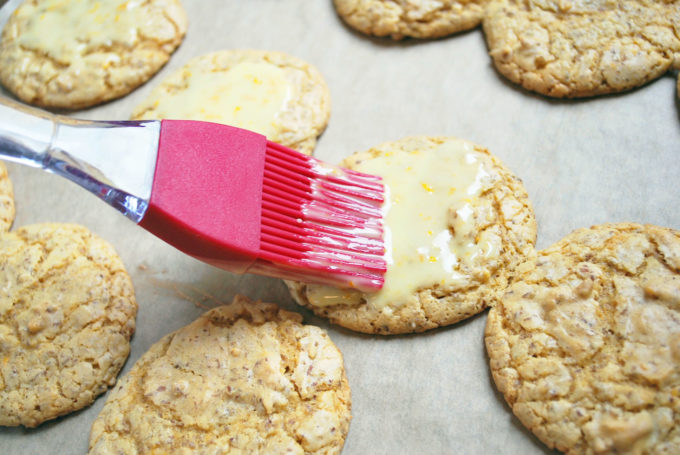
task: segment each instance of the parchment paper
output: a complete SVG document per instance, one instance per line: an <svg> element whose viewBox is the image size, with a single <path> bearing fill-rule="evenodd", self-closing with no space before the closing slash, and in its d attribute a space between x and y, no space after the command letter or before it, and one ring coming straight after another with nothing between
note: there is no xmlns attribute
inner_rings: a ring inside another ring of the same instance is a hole
<svg viewBox="0 0 680 455"><path fill-rule="evenodd" d="M680 127L675 75L670 74L630 93L576 101L551 100L525 91L505 81L493 68L480 29L443 39L429 41L374 39L353 32L336 16L331 0L183 0L191 23L185 41L164 69L146 84L120 100L71 115L92 119L127 119L135 106L168 74L199 54L225 49L244 48L285 51L318 66L329 84L333 103L330 123L315 152L319 158L335 163L348 154L409 135L453 135L485 145L523 180L533 201L538 223L538 248L548 246L576 228L602 223L627 221L649 223L680 229ZM160 337L192 321L208 306L229 302L237 292L303 313L306 322L324 327L343 353L352 391L353 418L343 454L531 454L552 453L519 423L493 385L483 342L486 313L456 325L416 335L387 337L359 335L333 326L294 305L281 280L229 274L185 256L138 227L82 189L58 177L12 164L8 166L16 190L17 215L14 227L37 222L73 222L83 224L115 246L133 277L139 309L131 353L122 374ZM90 407L33 429L0 428L0 454L85 454L91 425L104 404L104 394ZM18 2L12 0L0 12L1 21Z"/></svg>

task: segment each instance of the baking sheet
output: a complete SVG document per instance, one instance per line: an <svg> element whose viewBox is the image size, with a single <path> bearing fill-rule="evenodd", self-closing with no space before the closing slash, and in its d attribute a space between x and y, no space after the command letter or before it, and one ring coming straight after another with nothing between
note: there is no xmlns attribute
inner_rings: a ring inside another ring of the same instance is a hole
<svg viewBox="0 0 680 455"><path fill-rule="evenodd" d="M246 48L283 51L313 63L326 78L333 99L331 120L316 149L317 157L335 163L348 154L409 135L453 135L485 145L523 180L536 209L539 248L548 246L576 228L607 222L642 222L680 229L680 112L673 73L627 94L575 101L551 100L525 91L505 81L492 67L480 29L443 39L429 41L374 39L351 31L335 14L331 0L183 0L191 23L185 40L166 66L151 81L122 99L72 115L89 119L126 119L157 83L194 56L223 49ZM521 426L493 385L483 344L485 313L456 325L416 335L387 337L360 335L331 325L294 304L281 281L257 276L235 276L188 258L141 229L91 195L59 177L11 164L7 165L16 191L17 215L14 227L37 222L71 222L83 224L115 246L132 276L139 305L137 328L123 375L159 337L192 321L208 307L229 302L237 292L303 313L306 322L324 327L343 353L352 392L352 421L343 454L536 454L553 453ZM85 454L91 425L104 404L105 394L88 408L33 429L0 428L0 454ZM18 2L11 0L0 11L0 22Z"/></svg>

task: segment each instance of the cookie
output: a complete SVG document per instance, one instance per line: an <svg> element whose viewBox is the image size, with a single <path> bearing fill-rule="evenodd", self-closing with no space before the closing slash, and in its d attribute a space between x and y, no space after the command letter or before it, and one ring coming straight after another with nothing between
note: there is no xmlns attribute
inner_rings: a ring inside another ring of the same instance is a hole
<svg viewBox="0 0 680 455"><path fill-rule="evenodd" d="M147 80L163 66L183 39L187 28L187 19L179 0L151 0L140 2L117 0L98 1L92 0L27 0L14 11L4 28L0 42L0 82L20 99L28 103L51 108L78 109L94 105L125 95Z"/></svg>
<svg viewBox="0 0 680 455"><path fill-rule="evenodd" d="M675 31L680 23L680 1L624 0L620 1L600 0L492 0L486 10L483 25L489 52L498 71L510 80L529 90L553 97L584 97L624 91L637 87L662 75L670 69L680 67L680 39Z"/></svg>
<svg viewBox="0 0 680 455"><path fill-rule="evenodd" d="M436 38L471 29L480 24L487 0L443 0L439 1L421 0L334 0L334 5L339 16L351 27L365 34L382 37L389 36L395 40L399 40L405 37L422 38Z"/></svg>
<svg viewBox="0 0 680 455"><path fill-rule="evenodd" d="M13 186L8 174L7 169L4 163L0 161L0 232L5 232L9 230L14 220L15 214L14 193Z"/></svg>
<svg viewBox="0 0 680 455"><path fill-rule="evenodd" d="M480 312L493 303L510 278L517 263L533 254L536 235L536 224L527 193L520 180L485 149L468 141L450 137L431 137L419 136L386 143L348 158L341 164L363 172L382 176L387 187L386 226L387 271L383 288L375 293L361 293L355 290L340 290L333 287L287 282L294 299L318 315L329 318L331 322L356 331L381 334L418 332L454 323Z"/></svg>
<svg viewBox="0 0 680 455"><path fill-rule="evenodd" d="M301 324L301 315L282 310L273 304L252 302L238 295L231 304L212 309L190 324L164 337L150 348L112 390L102 411L92 425L89 454L148 453L250 453L335 454L341 452L350 422L350 391L344 369L342 356L323 329Z"/></svg>
<svg viewBox="0 0 680 455"><path fill-rule="evenodd" d="M100 394L113 384L129 353L129 340L134 330L137 306L131 281L120 259L110 244L94 235L82 226L46 223L22 227L12 232L0 234L0 425L34 427L45 421L87 406Z"/></svg>
<svg viewBox="0 0 680 455"><path fill-rule="evenodd" d="M193 59L162 82L132 114L132 118L137 120L170 118L208 121L236 126L263 134L270 140L311 155L318 136L325 130L330 114L330 96L328 88L320 72L310 64L284 53L252 50L229 50L204 55Z"/></svg>
<svg viewBox="0 0 680 455"><path fill-rule="evenodd" d="M547 445L570 454L661 454L680 453L680 232L655 226L631 224L606 224L576 231L545 250L538 252L536 261L525 264L516 280L488 315L485 339L494 381L519 420Z"/></svg>

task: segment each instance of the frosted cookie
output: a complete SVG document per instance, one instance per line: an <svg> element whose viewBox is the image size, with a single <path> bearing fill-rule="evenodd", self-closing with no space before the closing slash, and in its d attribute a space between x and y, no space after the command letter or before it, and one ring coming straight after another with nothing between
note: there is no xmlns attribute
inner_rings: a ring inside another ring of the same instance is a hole
<svg viewBox="0 0 680 455"><path fill-rule="evenodd" d="M14 192L12 183L7 172L7 168L3 162L0 162L0 232L4 232L9 230L13 222L15 215Z"/></svg>
<svg viewBox="0 0 680 455"><path fill-rule="evenodd" d="M405 37L424 38L436 38L471 29L479 25L483 17L484 7L488 0L442 0L438 1L424 0L333 0L338 15L350 26L363 33L382 37L389 36L397 41Z"/></svg>
<svg viewBox="0 0 680 455"><path fill-rule="evenodd" d="M64 224L37 224L19 228L13 232L0 234L0 425L34 427L45 421L89 405L100 394L113 384L129 353L129 340L134 330L137 306L131 281L119 257L110 245L81 226Z"/></svg>
<svg viewBox="0 0 680 455"><path fill-rule="evenodd" d="M336 454L341 452L350 422L350 391L344 370L342 355L322 329L301 324L301 315L282 310L273 304L251 302L245 297L237 296L231 304L212 309L186 327L164 337L139 359L128 374L120 379L92 427L89 454L147 453L187 453Z"/></svg>
<svg viewBox="0 0 680 455"><path fill-rule="evenodd" d="M578 230L538 254L535 266L528 262L497 305L489 311L485 340L495 383L520 421L550 447L572 454L663 454L680 453L680 232L655 226L630 224L609 224Z"/></svg>
<svg viewBox="0 0 680 455"><path fill-rule="evenodd" d="M412 137L390 142L347 158L342 164L363 172L382 176L387 187L386 226L387 271L383 288L375 293L364 293L325 286L288 282L289 289L297 302L334 323L360 332L386 334L417 332L454 323L478 313L494 302L498 292L505 287L517 263L532 254L536 235L536 224L526 191L519 179L485 149L470 142L450 137Z"/></svg>
<svg viewBox="0 0 680 455"><path fill-rule="evenodd" d="M162 82L132 114L132 119L158 119L167 118L200 120L226 124L254 131L264 135L270 140L311 155L318 136L325 130L330 114L330 96L328 88L322 76L315 67L299 59L282 53L252 50L230 50L209 54L195 58Z"/></svg>
<svg viewBox="0 0 680 455"><path fill-rule="evenodd" d="M675 32L680 22L680 1L624 0L620 1L600 0L535 0L529 1L507 0L492 0L486 11L483 26L490 54L498 71L513 82L529 90L553 97L581 97L625 91L641 85L660 76L672 68L680 68L680 40Z"/></svg>
<svg viewBox="0 0 680 455"><path fill-rule="evenodd" d="M45 107L74 109L87 107L125 95L147 80L164 65L183 38L187 27L185 12L178 0L149 0L144 2L117 0L98 1L92 0L27 0L14 11L4 28L0 42L0 82L20 99L28 103Z"/></svg>

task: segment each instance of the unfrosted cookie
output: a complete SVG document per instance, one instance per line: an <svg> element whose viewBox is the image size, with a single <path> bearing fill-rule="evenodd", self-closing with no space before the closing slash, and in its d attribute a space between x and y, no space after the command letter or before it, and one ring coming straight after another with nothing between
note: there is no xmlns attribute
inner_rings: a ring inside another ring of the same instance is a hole
<svg viewBox="0 0 680 455"><path fill-rule="evenodd" d="M576 231L538 254L535 266L530 261L496 306L489 311L486 332L486 343L494 381L521 422L549 446L571 454L680 454L680 232L648 225L609 224Z"/></svg>
<svg viewBox="0 0 680 455"><path fill-rule="evenodd" d="M378 293L363 293L324 286L288 282L289 289L297 302L334 323L360 332L386 334L417 332L451 324L478 313L494 302L498 292L505 287L517 263L532 254L536 235L536 224L526 191L519 179L485 149L470 142L450 137L411 137L393 142L389 142L346 159L343 165L363 172L382 176L387 187L386 242L388 265L383 288Z"/></svg>
<svg viewBox="0 0 680 455"><path fill-rule="evenodd" d="M8 231L12 224L15 216L15 210L13 186L8 174L7 169L4 163L0 162L0 232Z"/></svg>
<svg viewBox="0 0 680 455"><path fill-rule="evenodd" d="M229 50L204 55L193 59L162 82L132 114L132 119L156 119L169 118L198 120L222 123L254 131L264 135L270 140L292 148L306 154L312 154L317 138L325 130L330 114L330 94L324 79L316 68L300 59L283 53L253 50Z"/></svg>
<svg viewBox="0 0 680 455"><path fill-rule="evenodd" d="M190 324L163 338L138 360L129 373L120 379L93 425L90 438L90 454L147 453L194 453L333 454L341 452L350 422L350 391L344 370L342 355L322 329L301 324L301 315L282 310L273 304L252 302L238 295L231 304L212 309Z"/></svg>
<svg viewBox="0 0 680 455"><path fill-rule="evenodd" d="M676 31L680 25L680 1L624 0L619 1L605 0L492 0L486 10L483 26L490 54L498 71L513 82L535 92L554 97L581 97L625 91L641 85L660 76L672 68L680 68L680 39Z"/></svg>
<svg viewBox="0 0 680 455"><path fill-rule="evenodd" d="M147 80L163 66L183 38L187 27L187 19L179 0L159 0L135 1L113 0L102 1L88 0L25 0L12 15L5 26L0 43L0 82L20 99L28 103L46 107L73 109L87 107L125 95Z"/></svg>
<svg viewBox="0 0 680 455"><path fill-rule="evenodd" d="M407 37L422 38L436 38L471 29L479 25L483 17L484 7L488 0L334 0L335 7L339 15L347 24L363 33L382 37L387 36L397 40Z"/></svg>
<svg viewBox="0 0 680 455"><path fill-rule="evenodd" d="M83 408L113 384L129 353L129 340L134 330L137 306L131 281L119 257L110 245L81 226L64 224L37 224L19 228L13 232L0 234L0 425L34 427L46 420Z"/></svg>

